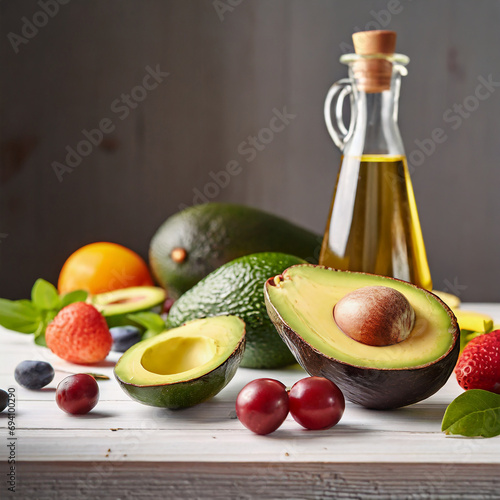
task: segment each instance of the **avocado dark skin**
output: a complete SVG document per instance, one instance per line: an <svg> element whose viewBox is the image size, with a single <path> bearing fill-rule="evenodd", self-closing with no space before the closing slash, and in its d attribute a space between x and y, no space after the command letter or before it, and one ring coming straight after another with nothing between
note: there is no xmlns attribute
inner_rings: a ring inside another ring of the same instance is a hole
<svg viewBox="0 0 500 500"><path fill-rule="evenodd" d="M282 271L290 265L302 263L302 259L281 253L266 252L241 257L222 266L211 273L174 303L167 318L167 328L177 327L192 319L230 314L240 317L246 324L247 339L246 350L241 366L247 368L277 368L293 364L295 359L278 336L266 312L263 293L263 285L268 277Z"/></svg>
<svg viewBox="0 0 500 500"><path fill-rule="evenodd" d="M321 237L282 218L255 208L241 205L224 203L209 203L190 207L169 217L160 227L152 238L149 254L150 264L154 275L159 284L168 290L169 297L177 298L191 288L207 275L224 264L239 257L259 252L281 252L297 256L316 264L321 244Z"/></svg>
<svg viewBox="0 0 500 500"><path fill-rule="evenodd" d="M279 334L301 366L312 376L321 376L333 381L341 390L346 398L352 402L371 409L388 410L410 405L425 399L435 393L446 383L454 368L458 359L460 344L459 340L460 332L455 316L448 307L440 299L436 297L446 310L451 320L454 332L452 344L447 352L437 360L419 367L402 369L383 369L355 366L330 357L316 349L308 343L290 327L281 317L270 301L267 291L267 286L275 286L273 277L266 282L265 299L268 314Z"/></svg>

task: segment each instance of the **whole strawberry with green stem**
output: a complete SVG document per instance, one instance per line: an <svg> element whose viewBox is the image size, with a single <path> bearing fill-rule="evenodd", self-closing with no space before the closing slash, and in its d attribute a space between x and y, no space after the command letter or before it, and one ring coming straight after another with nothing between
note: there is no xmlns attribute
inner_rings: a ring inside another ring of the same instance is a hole
<svg viewBox="0 0 500 500"><path fill-rule="evenodd" d="M464 390L475 389L481 389L500 394L500 330L496 330L487 334L481 335L471 340L464 349L455 368L455 373L459 384Z"/></svg>
<svg viewBox="0 0 500 500"><path fill-rule="evenodd" d="M97 363L105 359L111 348L113 340L105 319L95 307L83 302L77 302L64 307L46 328L46 339L47 347L58 356L67 361L78 364L92 364Z"/></svg>

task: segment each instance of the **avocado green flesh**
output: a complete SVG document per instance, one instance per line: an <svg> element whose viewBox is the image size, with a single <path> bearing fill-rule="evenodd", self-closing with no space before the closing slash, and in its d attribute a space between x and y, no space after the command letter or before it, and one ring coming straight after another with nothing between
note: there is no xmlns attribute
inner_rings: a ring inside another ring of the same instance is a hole
<svg viewBox="0 0 500 500"><path fill-rule="evenodd" d="M156 287L145 286L143 287L131 287L95 295L91 299L92 304L106 317L128 314L148 310L160 305L166 300L166 293L162 288Z"/></svg>
<svg viewBox="0 0 500 500"><path fill-rule="evenodd" d="M244 349L245 327L243 320L233 316L221 316L212 318L195 320L136 344L122 355L115 367L115 375L123 389L134 399L145 404L175 409L192 406L208 399L216 394L230 381L239 365Z"/></svg>
<svg viewBox="0 0 500 500"><path fill-rule="evenodd" d="M267 286L267 292L271 303L286 324L310 345L330 357L355 366L388 369L418 367L437 360L448 352L453 342L453 326L446 310L433 295L403 282L392 280L379 276L338 271L312 266L296 266L287 270L277 286ZM387 286L395 289L404 294L414 309L416 317L414 328L407 339L397 344L382 347L365 345L346 336L338 327L333 318L333 306L343 297L350 292L361 287L374 285Z"/></svg>
<svg viewBox="0 0 500 500"><path fill-rule="evenodd" d="M300 258L281 253L265 252L242 257L228 263L214 271L183 295L173 304L167 319L167 328L177 327L189 319L230 314L242 318L246 325L246 350L241 366L251 368L275 368L295 364L295 359L286 345L279 336L267 314L263 290L264 284L269 277L282 272L289 266L304 263Z"/></svg>

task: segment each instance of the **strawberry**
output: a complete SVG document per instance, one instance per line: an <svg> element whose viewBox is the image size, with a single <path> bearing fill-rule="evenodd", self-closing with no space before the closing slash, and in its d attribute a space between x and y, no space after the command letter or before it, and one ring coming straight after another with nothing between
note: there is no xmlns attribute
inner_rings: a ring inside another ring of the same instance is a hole
<svg viewBox="0 0 500 500"><path fill-rule="evenodd" d="M496 330L490 333L481 335L470 341L464 349L455 368L455 373L459 384L464 390L475 389L482 389L500 394L500 330Z"/></svg>
<svg viewBox="0 0 500 500"><path fill-rule="evenodd" d="M104 318L94 306L83 302L76 302L63 308L49 325L46 330L46 342L51 351L66 361L79 364L91 364L99 362L106 358L112 346L112 337Z"/></svg>

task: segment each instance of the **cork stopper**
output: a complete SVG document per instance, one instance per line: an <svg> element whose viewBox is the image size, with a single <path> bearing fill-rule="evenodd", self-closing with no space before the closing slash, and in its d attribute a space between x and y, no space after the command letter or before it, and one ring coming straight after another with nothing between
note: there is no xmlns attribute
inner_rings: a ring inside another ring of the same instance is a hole
<svg viewBox="0 0 500 500"><path fill-rule="evenodd" d="M356 61L353 66L354 75L356 79L359 89L368 93L375 93L390 89L391 78L392 74L392 62L383 57L383 55L394 55L396 43L396 34L394 31L382 30L356 32L352 36L356 54L363 56L372 56L372 57ZM382 56L379 58L375 57L378 55Z"/></svg>

